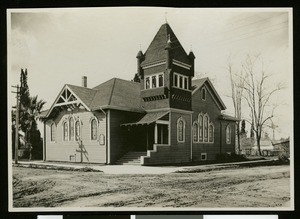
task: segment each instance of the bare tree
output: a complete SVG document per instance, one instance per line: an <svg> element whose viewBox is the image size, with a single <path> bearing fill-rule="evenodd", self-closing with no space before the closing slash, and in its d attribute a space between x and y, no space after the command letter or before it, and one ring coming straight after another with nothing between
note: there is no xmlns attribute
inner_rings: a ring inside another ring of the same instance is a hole
<svg viewBox="0 0 300 219"><path fill-rule="evenodd" d="M245 74L244 81L244 88L243 86L245 92L243 96L247 103L250 109L250 113L251 121L248 122L253 124L253 130L255 134L256 140L257 145L259 153L261 156L260 142L263 128L266 123L274 116L274 111L277 105L271 105L270 102L271 97L277 92L283 88L283 84L279 83L277 85L273 86L267 83L271 76L266 74L264 64L261 60L261 68L257 69L258 62L260 55L253 56L249 54L246 57L245 61L242 65L243 70Z"/></svg>
<svg viewBox="0 0 300 219"><path fill-rule="evenodd" d="M233 65L230 59L229 60L227 70L229 72L231 85L231 97L233 104L235 112L235 117L240 120L237 123L237 132L236 130L237 136L237 142L238 146L237 150L239 154L241 150L240 135L240 122L242 114L242 100L244 88L244 82L243 71L238 71L234 70Z"/></svg>

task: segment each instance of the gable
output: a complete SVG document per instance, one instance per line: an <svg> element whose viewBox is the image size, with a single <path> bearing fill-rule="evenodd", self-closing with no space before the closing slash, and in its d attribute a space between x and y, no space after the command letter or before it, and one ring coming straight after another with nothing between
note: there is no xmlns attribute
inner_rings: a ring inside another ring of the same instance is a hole
<svg viewBox="0 0 300 219"><path fill-rule="evenodd" d="M70 109L81 108L90 111L89 104L89 102L94 93L93 90L87 88L71 85L65 85L62 89L61 91L48 111L45 117L49 117L53 111L57 112L62 110L63 109Z"/></svg>
<svg viewBox="0 0 300 219"><path fill-rule="evenodd" d="M215 89L209 79L210 78L201 78L203 79L193 80L192 83L192 96L199 92L200 93L203 87L204 88L207 90L207 94L209 94L213 100L214 102L220 110L225 110L226 108L225 104L223 102Z"/></svg>

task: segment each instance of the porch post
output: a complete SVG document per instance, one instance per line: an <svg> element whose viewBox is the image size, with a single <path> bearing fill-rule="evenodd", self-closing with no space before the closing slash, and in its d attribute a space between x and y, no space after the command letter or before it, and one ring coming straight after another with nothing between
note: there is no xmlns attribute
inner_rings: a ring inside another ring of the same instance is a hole
<svg viewBox="0 0 300 219"><path fill-rule="evenodd" d="M148 133L149 129L148 131L148 124L146 127L146 139L147 151L149 148L149 138Z"/></svg>
<svg viewBox="0 0 300 219"><path fill-rule="evenodd" d="M157 144L158 142L158 126L157 128L158 124L156 123L155 122L154 133L154 138L155 136L154 143Z"/></svg>

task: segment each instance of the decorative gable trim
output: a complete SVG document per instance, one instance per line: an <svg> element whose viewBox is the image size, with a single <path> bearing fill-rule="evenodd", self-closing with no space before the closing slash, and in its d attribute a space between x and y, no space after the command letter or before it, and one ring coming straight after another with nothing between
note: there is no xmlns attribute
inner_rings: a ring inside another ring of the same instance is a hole
<svg viewBox="0 0 300 219"><path fill-rule="evenodd" d="M83 105L86 110L91 111L89 107L72 91L68 85L65 85L62 89L52 105L47 114L45 117L48 117L54 108L58 106L69 106L72 108L79 107L77 106Z"/></svg>

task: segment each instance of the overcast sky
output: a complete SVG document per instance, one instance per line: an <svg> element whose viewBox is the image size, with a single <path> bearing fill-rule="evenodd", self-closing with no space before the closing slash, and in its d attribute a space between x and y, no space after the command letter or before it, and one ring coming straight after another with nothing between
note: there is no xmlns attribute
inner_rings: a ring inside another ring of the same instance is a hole
<svg viewBox="0 0 300 219"><path fill-rule="evenodd" d="M233 105L230 98L230 83L227 70L228 56L232 59L234 66L238 68L247 53L254 54L260 53L268 73L273 75L269 85L271 86L281 81L287 86L271 100L278 105L274 121L279 127L276 132L276 137L290 135L292 120L292 83L291 52L292 44L289 26L293 23L287 9L186 9L158 8L86 8L80 9L10 10L8 16L8 86L19 83L20 68L28 68L28 81L31 95L36 95L47 102L45 109L49 108L57 96L64 84L81 85L81 78L84 74L88 79L88 87L93 87L115 77L131 80L136 72L136 55L140 48L144 53L160 27L167 20L187 53L192 49L196 57L195 68L197 75L207 76L211 78L215 87L227 107L226 113L233 115ZM10 93L9 106L15 103L15 99ZM246 110L243 117L248 117Z"/></svg>

